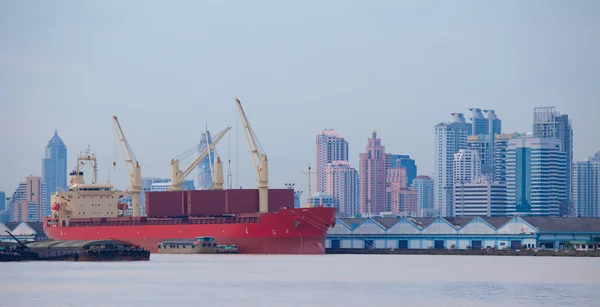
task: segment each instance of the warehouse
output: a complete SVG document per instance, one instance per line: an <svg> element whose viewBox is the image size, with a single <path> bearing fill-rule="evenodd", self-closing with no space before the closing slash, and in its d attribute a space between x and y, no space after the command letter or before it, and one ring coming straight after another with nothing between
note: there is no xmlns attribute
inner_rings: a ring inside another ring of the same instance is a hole
<svg viewBox="0 0 600 307"><path fill-rule="evenodd" d="M384 218L380 217L364 218L336 218L336 225L328 231L327 240L327 248L344 248L411 249L480 249L484 248L503 249L563 249L572 248L580 250L592 250L597 248L600 241L600 219L594 218L532 217L514 216L516 217L489 217L459 218L455 217L421 218L404 217L400 218Z"/></svg>
<svg viewBox="0 0 600 307"><path fill-rule="evenodd" d="M31 241L46 240L47 238L43 230L43 226L42 222L0 222L0 241L7 242L14 242L14 239L5 231L9 231L14 236L21 241Z"/></svg>

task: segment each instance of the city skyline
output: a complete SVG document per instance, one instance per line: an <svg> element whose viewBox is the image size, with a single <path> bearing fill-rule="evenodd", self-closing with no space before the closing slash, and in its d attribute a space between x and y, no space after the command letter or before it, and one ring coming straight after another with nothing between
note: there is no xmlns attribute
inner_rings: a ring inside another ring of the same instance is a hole
<svg viewBox="0 0 600 307"><path fill-rule="evenodd" d="M244 3L232 7L224 3L179 3L168 7L149 1L142 12L132 3L115 4L79 3L72 5L38 2L39 11L19 2L0 3L0 37L4 43L0 59L0 97L3 104L0 141L7 149L0 155L0 190L11 191L29 174L40 176L39 163L44 154L39 150L57 128L69 149L68 169L73 168L75 155L89 146L98 156L100 182L109 180L122 189L129 185L118 151L115 169L112 114L119 116L129 143L141 164L142 176L169 177L169 160L196 143L207 122L212 132L229 125L235 126L219 145L221 157L231 158L234 186L256 187L256 178L232 98L239 97L269 158L270 180L274 188L293 181L299 190L306 190L306 164L314 159L314 134L326 127L334 127L351 143L348 161L356 167L361 146L372 130L377 130L388 151L408 154L419 163L419 174L433 174L432 125L447 118L451 112L468 113L469 108L493 109L501 118L504 132L530 132L533 109L539 106L554 106L573 121L575 161L579 161L599 150L600 146L596 133L600 127L592 114L600 114L599 64L595 56L600 52L600 22L596 16L600 3L587 2L577 6L559 2L517 4L503 3L439 4L435 11L426 3L407 4L395 1L372 3L321 3L318 11L309 2L268 4ZM167 21L159 27L146 17L159 15Z"/></svg>
<svg viewBox="0 0 600 307"><path fill-rule="evenodd" d="M338 138L345 144L344 155L346 155L348 160L346 161L353 161L352 156L347 154L346 151L351 151L347 148L352 147L348 145L351 143L349 142L343 137L337 133L336 129L332 129L330 128L328 129L324 129L317 135L323 134L324 131L331 131L331 132L336 134L336 138ZM455 118L455 120L457 120L457 116L459 116L458 120L465 120L465 121L461 123L467 126L465 127L469 127L474 124L471 122L466 122L466 119L464 119L464 114L456 113L451 113ZM58 139L62 145L63 147L65 143L62 143L62 139L58 136L58 131L59 130L55 129L53 136L50 141L49 144L53 143L53 140ZM318 186L315 184L317 180L318 176L318 175L312 178L313 184L313 193L318 192ZM157 176L153 175L149 175L143 174L143 177L169 177L164 174L161 174ZM513 133L503 134L506 135L524 136L526 135L522 133L512 132ZM41 171L38 173L34 172L22 177L32 176L36 176L36 174L42 174L43 172L43 166ZM435 174L433 173L427 173L419 171L418 175L432 176ZM127 189L127 182L123 182L124 186L116 186L119 188ZM121 159L120 154L121 153L117 152L117 163L119 163L122 158ZM426 161L420 162L425 167L422 168L427 168L428 164ZM23 179L19 181L13 181L15 186L17 186L21 181L22 183L24 179ZM357 165L358 165L359 159L359 154L356 155L358 156L353 159L355 160ZM469 141L469 145L464 149L467 149L472 148L471 141ZM441 123L450 124L453 122L449 121L446 121ZM527 132L529 136L533 136L533 132ZM574 159L573 164L579 161L581 160L579 160ZM300 186L302 187L304 182L300 182ZM297 188L297 190L306 190L302 188L301 188ZM399 155L402 156L408 157L410 155ZM586 156L580 161L584 161L583 160L588 157ZM67 164L67 170L69 170L69 164ZM4 190L11 190L10 187L9 187ZM554 107L543 107L546 108L550 108L554 109ZM576 137L577 133L574 133L574 138ZM533 131L535 129L529 129L529 131ZM541 108L539 107L535 107L534 109ZM470 139L473 137L469 136L468 138ZM389 154L389 150L386 150L388 154ZM189 179L193 177L191 174ZM235 178L231 181L235 182ZM298 186L298 182L294 183ZM535 128L535 125L532 125L533 128ZM433 166L434 163L429 164ZM279 185L283 185L284 183L279 184L278 182ZM204 134L205 133L200 134L203 136ZM578 156L574 154L574 157ZM416 161L419 163L418 161L422 161L420 160ZM66 147L65 145L65 149L66 151ZM358 170L358 166L356 169ZM305 176L307 175L303 175L301 176ZM48 151L48 149L45 150ZM252 187L251 184L250 187ZM575 150L574 153L576 152ZM589 153L588 156L590 155ZM242 159L243 161L243 156ZM312 161L311 164L313 163ZM197 173L196 176L197 178Z"/></svg>
<svg viewBox="0 0 600 307"><path fill-rule="evenodd" d="M506 212L514 212L523 213L531 209L533 214L572 214L574 208L570 208L568 202L574 200L568 197L567 190L568 184L564 185L564 197L559 193L548 198L553 203L548 207L541 199L521 199L519 195L528 195L547 188L543 185L531 186L516 182L520 187L515 187L515 172L521 173L525 176L539 176L539 168L533 168L530 175L529 158L520 158L520 148L515 155L515 144L532 144L536 146L540 142L564 155L565 166L562 172L567 173L567 145L572 139L571 121L567 119L564 124L552 124L552 121L544 121L544 127L540 129L539 110L552 110L548 114L552 116L559 115L561 120L569 115L561 115L552 107L534 108L533 133L494 134L497 144L489 145L490 138L483 139L482 135L470 136L469 134L477 131L477 126L484 126L475 115L470 118L471 122L467 122L463 113L452 113L455 122L443 122L435 126L437 139L436 146L447 151L442 156L449 157L445 173L451 174L453 178L446 178L454 192L450 190L452 202L449 207L438 199L437 208L441 216L454 216L471 212L462 205L458 211L455 206L470 197L473 189L495 189L493 193L504 193L498 183L506 181L503 177L508 175L509 181L503 187L507 189L508 200L507 207L500 205L486 209L487 214ZM323 172L327 177L325 191L316 191L323 201L339 208L340 212L352 215L358 213L355 208L360 207L360 213L373 214L388 212L394 212L413 216L422 215L418 197L419 188L411 187L407 182L410 169L416 174L416 163L408 155L388 153L375 132L367 140L366 152L360 154L360 172L350 166L347 155L349 144L335 129L328 128L317 134L316 151L317 164L322 159L327 168ZM46 169L52 166L51 160L60 158L62 166L66 157L66 146L56 131L48 143L42 165L42 173L51 173ZM559 177L545 178L552 187L552 191L570 179ZM490 167L487 173L482 170L487 163L485 160L496 161L498 167L504 171ZM334 169L336 173L355 173L350 177L330 177ZM480 129L479 133L501 132L501 125L497 124L497 129ZM40 178L44 196L50 194L47 184ZM554 131L557 127L568 135L567 141ZM382 197L376 195L383 185L387 196ZM497 120L496 114L492 111L489 123ZM493 157L483 158L490 154L486 148L492 146ZM367 180L363 173L369 173L374 179ZM360 192L360 200L350 200L357 199L359 191L369 191L368 195L364 192ZM43 205L39 212L46 212ZM348 186L344 181L354 182ZM193 178L186 182L193 184ZM541 203L543 207L533 208ZM158 190L168 188L168 184ZM348 198L349 193L357 193Z"/></svg>

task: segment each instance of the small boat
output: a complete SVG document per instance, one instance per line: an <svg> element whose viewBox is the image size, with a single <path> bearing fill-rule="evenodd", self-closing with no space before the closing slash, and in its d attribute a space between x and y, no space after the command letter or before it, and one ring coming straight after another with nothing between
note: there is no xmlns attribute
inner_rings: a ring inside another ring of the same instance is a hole
<svg viewBox="0 0 600 307"><path fill-rule="evenodd" d="M214 241L214 237L197 237L193 239L168 239L163 241L158 244L158 252L161 254L215 254L217 249L217 245Z"/></svg>
<svg viewBox="0 0 600 307"><path fill-rule="evenodd" d="M216 249L216 253L223 254L237 254L238 252L236 245L230 245L218 245Z"/></svg>

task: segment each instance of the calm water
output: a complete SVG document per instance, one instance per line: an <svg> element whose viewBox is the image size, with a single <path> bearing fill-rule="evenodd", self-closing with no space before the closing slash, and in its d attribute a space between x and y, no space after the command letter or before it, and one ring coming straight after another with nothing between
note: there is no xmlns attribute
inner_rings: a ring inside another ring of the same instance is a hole
<svg viewBox="0 0 600 307"><path fill-rule="evenodd" d="M600 258L436 256L358 255L292 256L210 255L153 255L150 262L90 263L54 262L0 263L0 306L233 306L424 306L600 306Z"/></svg>

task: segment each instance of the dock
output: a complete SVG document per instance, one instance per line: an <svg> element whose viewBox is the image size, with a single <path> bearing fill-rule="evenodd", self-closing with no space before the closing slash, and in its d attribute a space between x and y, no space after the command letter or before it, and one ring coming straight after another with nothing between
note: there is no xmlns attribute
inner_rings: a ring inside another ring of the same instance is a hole
<svg viewBox="0 0 600 307"><path fill-rule="evenodd" d="M355 254L386 255L454 255L487 256L531 256L554 257L600 257L600 251L557 250L542 250L528 249L518 250L507 249L503 250L495 249L480 249L476 250L454 249L378 249L374 248L362 249L338 248L326 248L326 254Z"/></svg>

